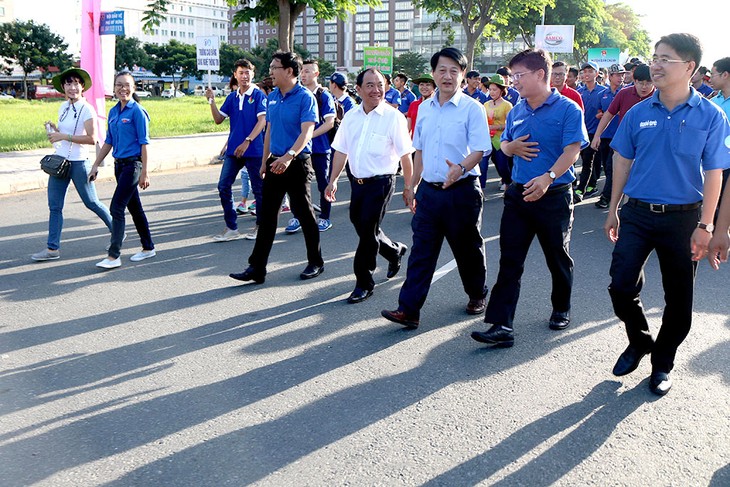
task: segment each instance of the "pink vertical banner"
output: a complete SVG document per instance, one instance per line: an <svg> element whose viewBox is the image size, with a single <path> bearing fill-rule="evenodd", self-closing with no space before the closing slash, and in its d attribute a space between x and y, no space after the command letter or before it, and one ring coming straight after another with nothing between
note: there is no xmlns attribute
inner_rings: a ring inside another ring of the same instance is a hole
<svg viewBox="0 0 730 487"><path fill-rule="evenodd" d="M81 53L80 67L90 74L92 81L92 87L85 92L85 99L95 108L97 115L97 140L103 143L106 135L106 124L107 116L105 106L104 79L102 57L102 45L99 30L101 10L101 0L82 0Z"/></svg>

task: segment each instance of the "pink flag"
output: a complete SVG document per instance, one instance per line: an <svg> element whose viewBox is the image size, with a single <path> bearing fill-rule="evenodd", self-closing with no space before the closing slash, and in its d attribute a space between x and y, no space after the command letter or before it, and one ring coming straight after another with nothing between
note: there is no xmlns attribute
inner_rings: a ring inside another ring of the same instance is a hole
<svg viewBox="0 0 730 487"><path fill-rule="evenodd" d="M106 134L106 122L107 116L105 106L104 79L103 73L101 37L99 31L101 8L101 0L82 0L81 52L80 67L90 74L92 81L92 87L85 92L85 98L95 109L98 116L96 130L97 138L102 144Z"/></svg>

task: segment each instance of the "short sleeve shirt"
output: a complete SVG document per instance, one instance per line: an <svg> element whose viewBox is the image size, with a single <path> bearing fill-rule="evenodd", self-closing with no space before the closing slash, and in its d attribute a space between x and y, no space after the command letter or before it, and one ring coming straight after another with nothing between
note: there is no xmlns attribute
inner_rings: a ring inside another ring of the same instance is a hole
<svg viewBox="0 0 730 487"><path fill-rule="evenodd" d="M646 98L640 98L635 86L633 84L626 87L619 91L619 92L612 101L607 110L614 115L618 115L619 119L619 124L629 109L641 101L651 96L655 92L654 88Z"/></svg>
<svg viewBox="0 0 730 487"><path fill-rule="evenodd" d="M703 197L704 171L730 168L730 126L727 118L717 105L702 97L694 88L690 88L690 96L686 102L676 107L670 113L660 100L658 91L650 98L635 105L624 117L610 146L623 157L633 161L624 190L627 196L655 204L689 204L701 201Z"/></svg>
<svg viewBox="0 0 730 487"><path fill-rule="evenodd" d="M266 119L271 125L270 146L270 153L276 156L281 156L289 151L301 133L301 124L307 122L318 122L318 110L316 101L313 94L298 82L291 90L283 96L278 87L269 94ZM312 149L311 139L301 152L311 153Z"/></svg>
<svg viewBox="0 0 730 487"><path fill-rule="evenodd" d="M401 113L406 114L412 102L416 101L416 98L413 92L406 87L401 95L401 101L398 109Z"/></svg>
<svg viewBox="0 0 730 487"><path fill-rule="evenodd" d="M572 100L577 103L582 110L584 110L584 107L582 99L580 95L577 91L565 84L563 88L560 92L560 94Z"/></svg>
<svg viewBox="0 0 730 487"><path fill-rule="evenodd" d="M409 110L408 108L407 116L410 120L410 126L409 128L412 134L415 130L415 127L417 119L418 109L420 105L423 101L422 97L410 104Z"/></svg>
<svg viewBox="0 0 730 487"><path fill-rule="evenodd" d="M601 111L605 113L608 109L615 97L620 91L622 87L620 87L614 92L609 88L605 90L601 99ZM619 118L614 117L608 125L601 134L601 138L610 139L614 136L619 123Z"/></svg>
<svg viewBox="0 0 730 487"><path fill-rule="evenodd" d="M604 86L596 84L592 90L590 90L585 86L583 86L578 90L582 98L585 111L585 123L587 131L590 135L596 132L599 122L596 116L601 108L601 100L607 88Z"/></svg>
<svg viewBox="0 0 730 487"><path fill-rule="evenodd" d="M344 93L341 97L336 100L339 101L343 108L344 113L346 113L357 106L356 104L350 96L346 93Z"/></svg>
<svg viewBox="0 0 730 487"><path fill-rule="evenodd" d="M84 124L88 120L97 118L94 108L82 98L72 105L67 101L61 104L59 108L59 115L57 127L61 133L66 133L76 135L84 135L86 132ZM88 156L88 145L84 144L72 143L67 140L62 140L56 153L72 161L77 161L86 160Z"/></svg>
<svg viewBox="0 0 730 487"><path fill-rule="evenodd" d="M517 90L511 87L507 87L507 91L508 91L507 95L503 98L508 101L514 106L521 100L521 96Z"/></svg>
<svg viewBox="0 0 730 487"><path fill-rule="evenodd" d="M325 119L336 117L336 111L333 97L329 91L323 89L321 92L318 107L321 106L321 110L320 117L315 125L315 130L323 124ZM327 133L312 138L312 153L319 154L325 154L330 152L330 143Z"/></svg>
<svg viewBox="0 0 730 487"><path fill-rule="evenodd" d="M108 119L108 127L105 142L113 147L112 154L114 158L121 158L136 157L141 155L141 146L149 144L149 127L150 117L144 108L138 103L133 100L129 100L123 109L120 100L110 111Z"/></svg>
<svg viewBox="0 0 730 487"><path fill-rule="evenodd" d="M400 106L401 100L401 96L398 90L391 86L387 92L386 90L385 97L385 101L391 104L395 105Z"/></svg>
<svg viewBox="0 0 730 487"><path fill-rule="evenodd" d="M542 105L533 110L528 102L521 102L511 110L507 116L506 130L502 133L501 141L512 141L524 135L529 135L528 141L537 141L539 150L536 157L529 161L515 155L513 161L512 179L519 184L525 184L534 178L548 172L567 146L577 142L581 142L581 147L586 147L589 141L583 118L583 112L577 104L563 96L553 87L551 93ZM569 183L575 180L574 166L571 166L568 171L556 179L553 184L559 185Z"/></svg>
<svg viewBox="0 0 730 487"><path fill-rule="evenodd" d="M258 117L266 114L267 98L263 91L252 85L243 95L238 91L230 93L219 110L222 115L230 119L230 131L226 153L229 156L234 156L236 148L241 145L250 134L258 121ZM243 157L261 157L263 153L263 141L264 137L263 131L251 141Z"/></svg>
<svg viewBox="0 0 730 487"><path fill-rule="evenodd" d="M441 105L438 100L439 93L437 89L433 96L420 104L414 136L414 147L422 152L423 171L421 176L425 181L433 183L445 183L449 168L446 159L457 165L472 152L483 151L485 156L491 153L491 144L485 109L483 105L466 95L461 90L457 90L450 100ZM463 177L480 175L478 164Z"/></svg>
<svg viewBox="0 0 730 487"><path fill-rule="evenodd" d="M469 96L474 99L483 104L489 100L489 98L485 93L478 89L475 89L474 93L469 93L468 88L464 88L463 92L468 96Z"/></svg>

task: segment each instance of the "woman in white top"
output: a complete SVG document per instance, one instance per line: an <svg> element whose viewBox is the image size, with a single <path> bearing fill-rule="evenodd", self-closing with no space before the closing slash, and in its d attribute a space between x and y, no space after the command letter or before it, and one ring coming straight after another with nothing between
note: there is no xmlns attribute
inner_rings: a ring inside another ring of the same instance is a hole
<svg viewBox="0 0 730 487"><path fill-rule="evenodd" d="M87 71L77 68L69 68L53 78L53 86L59 91L65 93L67 101L60 105L58 126L49 121L52 130L48 135L48 139L56 148L56 154L66 157L71 164L68 178L60 178L49 176L47 191L50 214L47 249L32 255L32 259L36 261L56 260L60 257L60 240L63 223L63 208L69 184L72 180L85 206L95 213L111 232L112 218L108 209L97 197L94 183L89 181L89 172L91 164L87 157L87 145L94 145L96 141L95 132L95 123L96 115L93 108L82 96L84 90L91 87L91 79Z"/></svg>

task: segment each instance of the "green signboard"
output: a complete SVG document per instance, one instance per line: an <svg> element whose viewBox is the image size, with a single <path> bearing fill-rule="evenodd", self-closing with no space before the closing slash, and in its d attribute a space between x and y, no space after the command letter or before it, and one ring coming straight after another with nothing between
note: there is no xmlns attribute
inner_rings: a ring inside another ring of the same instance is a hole
<svg viewBox="0 0 730 487"><path fill-rule="evenodd" d="M393 68L393 48L388 46L384 47L369 46L363 48L363 65L364 69L371 68L375 68L386 74L392 74Z"/></svg>
<svg viewBox="0 0 730 487"><path fill-rule="evenodd" d="M620 50L619 48L590 48L588 51L588 62L595 62L600 67L607 68L614 64L619 64Z"/></svg>

